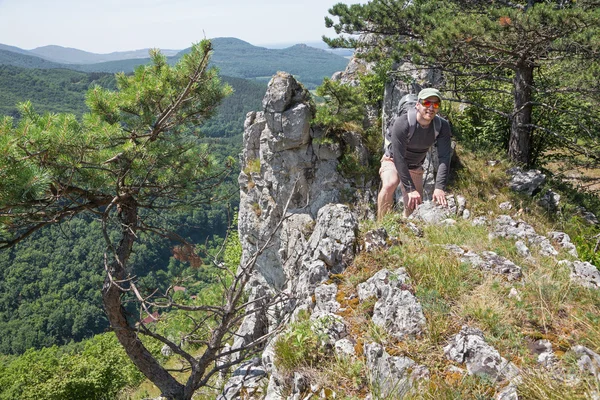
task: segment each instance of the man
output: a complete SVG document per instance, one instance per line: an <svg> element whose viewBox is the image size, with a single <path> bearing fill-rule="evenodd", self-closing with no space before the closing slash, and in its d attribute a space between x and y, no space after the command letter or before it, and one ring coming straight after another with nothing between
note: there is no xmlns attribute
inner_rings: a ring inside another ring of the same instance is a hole
<svg viewBox="0 0 600 400"><path fill-rule="evenodd" d="M396 119L391 129L386 135L386 142L391 144L386 148L381 161L380 175L382 183L382 188L378 196L378 220L382 219L385 214L390 211L393 205L395 190L400 182L404 203L404 217L410 216L415 208L422 202L423 192L423 164L428 151L433 144L437 143L439 163L433 195L433 200L443 206L447 206L445 191L449 170L451 155L451 132L449 123L437 115L441 105L442 98L440 92L433 88L426 88L419 92L416 106L416 123L414 133L408 141L409 125L408 115L415 112L406 112ZM441 124L436 143L434 123L435 118L440 118Z"/></svg>

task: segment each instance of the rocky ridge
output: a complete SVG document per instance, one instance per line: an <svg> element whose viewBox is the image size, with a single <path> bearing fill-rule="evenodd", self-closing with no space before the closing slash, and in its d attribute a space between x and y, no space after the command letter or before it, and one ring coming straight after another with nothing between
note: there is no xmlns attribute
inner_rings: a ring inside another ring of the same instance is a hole
<svg viewBox="0 0 600 400"><path fill-rule="evenodd" d="M323 339L323 349L344 357L364 359L378 394L366 393L364 398L399 398L430 379L429 369L408 357L391 354L383 345L373 342L362 343L353 334L344 312L348 302L373 302L372 322L397 340L419 339L427 328L427 321L408 275L403 267L393 270L382 269L357 286L357 295L341 292L334 278L350 265L359 252L378 252L400 243L381 228L359 235L359 221L366 215L372 217L366 209L375 204L373 192L355 186L338 172L339 145L321 141L324 132L309 123L315 110L309 94L290 74L278 73L270 82L263 103L263 111L248 113L244 129L244 148L241 156L239 230L243 251L242 264L258 252L255 276L250 286L250 298L285 293L288 300L264 314L251 314L243 323L234 346L240 346L296 320L302 311L308 315ZM572 282L595 290L600 289L600 274L595 266L577 259L576 248L564 232L549 232L546 236L540 235L524 221L505 214L493 218L483 217L472 218L465 197L449 196L449 208L442 208L426 201L406 223L416 236L422 235L422 227L428 225L451 225L464 218L488 230L490 239L498 237L514 240L519 253L525 257L533 252L556 259L559 265L570 269ZM299 370L291 376L280 373L276 364L275 344L281 332L273 336L260 357L245 362L233 373L219 399L286 399L335 398L333 390L314 383ZM489 344L483 331L473 326L464 325L457 334L449 338L443 351L455 374L480 376L496 382L496 399L518 399L517 388L522 379L520 369ZM518 285L523 279L522 268L510 260L491 251L477 252L457 244L445 246L443 250L483 273L501 277L508 285L512 285L511 296L519 296ZM532 195L545 180L538 171L511 170L511 189ZM600 356L587 347L576 345L571 349L579 358L579 367L600 379ZM559 375L562 368L549 342L539 341L539 368L552 368ZM360 135L352 135L355 151L361 151ZM558 260L565 252L570 255L570 259Z"/></svg>

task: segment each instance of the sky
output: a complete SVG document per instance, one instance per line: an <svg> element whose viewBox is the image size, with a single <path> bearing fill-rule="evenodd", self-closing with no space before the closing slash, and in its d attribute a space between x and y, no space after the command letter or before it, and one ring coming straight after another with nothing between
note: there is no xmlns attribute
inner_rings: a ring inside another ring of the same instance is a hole
<svg viewBox="0 0 600 400"><path fill-rule="evenodd" d="M205 38L234 37L257 46L319 42L322 35L335 36L334 30L325 27L324 17L329 15L327 10L337 3L352 4L362 2L357 0L144 0L0 0L0 43L28 50L47 45L56 45L73 48L95 53L106 53L151 48L181 50Z"/></svg>

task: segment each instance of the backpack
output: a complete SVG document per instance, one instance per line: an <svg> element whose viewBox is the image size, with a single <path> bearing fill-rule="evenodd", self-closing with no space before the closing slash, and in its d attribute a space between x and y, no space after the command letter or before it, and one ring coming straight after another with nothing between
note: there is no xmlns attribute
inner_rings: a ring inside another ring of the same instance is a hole
<svg viewBox="0 0 600 400"><path fill-rule="evenodd" d="M391 143L388 139L388 136L391 137L391 130L394 124L395 120L403 114L408 113L408 120L409 128L407 140L409 143L416 129L417 117L416 104L418 101L417 95L409 93L405 95L400 99L396 113L396 116L392 117L390 122L387 126L384 136L384 151L391 147ZM438 138L441 128L442 122L440 117L436 115L433 122L434 126L435 138Z"/></svg>

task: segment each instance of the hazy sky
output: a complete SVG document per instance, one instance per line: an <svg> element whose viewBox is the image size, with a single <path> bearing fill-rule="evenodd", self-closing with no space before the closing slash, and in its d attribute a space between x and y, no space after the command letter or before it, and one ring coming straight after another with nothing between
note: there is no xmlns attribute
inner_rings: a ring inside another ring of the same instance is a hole
<svg viewBox="0 0 600 400"><path fill-rule="evenodd" d="M53 44L98 53L132 50L154 47L165 49L183 49L204 38L235 37L256 45L283 43L299 43L320 41L321 35L334 36L334 30L325 28L324 17L328 15L327 10L333 5L340 2L350 4L366 2L355 0L128 0L0 0L0 43L29 50L38 47Z"/></svg>

